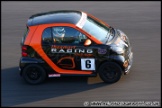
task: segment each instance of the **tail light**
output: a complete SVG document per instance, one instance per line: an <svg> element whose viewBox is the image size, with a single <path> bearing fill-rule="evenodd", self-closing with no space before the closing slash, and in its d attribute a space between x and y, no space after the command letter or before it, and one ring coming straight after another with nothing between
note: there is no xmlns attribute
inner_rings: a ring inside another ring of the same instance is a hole
<svg viewBox="0 0 162 108"><path fill-rule="evenodd" d="M27 57L28 55L27 51L27 47L28 46L24 45L22 47L22 57Z"/></svg>

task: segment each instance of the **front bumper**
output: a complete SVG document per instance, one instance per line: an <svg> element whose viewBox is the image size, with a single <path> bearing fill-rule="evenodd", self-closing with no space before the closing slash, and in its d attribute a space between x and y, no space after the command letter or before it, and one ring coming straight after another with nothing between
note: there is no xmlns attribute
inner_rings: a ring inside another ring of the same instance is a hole
<svg viewBox="0 0 162 108"><path fill-rule="evenodd" d="M124 74L128 74L130 70L131 66L132 68L133 58L133 52L131 52L129 56L128 62L129 64L127 68L125 69Z"/></svg>

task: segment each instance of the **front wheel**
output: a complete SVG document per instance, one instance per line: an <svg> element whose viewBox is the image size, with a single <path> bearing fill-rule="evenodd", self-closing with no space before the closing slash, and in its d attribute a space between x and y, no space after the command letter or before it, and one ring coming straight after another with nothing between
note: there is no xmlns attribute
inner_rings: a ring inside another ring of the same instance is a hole
<svg viewBox="0 0 162 108"><path fill-rule="evenodd" d="M122 71L121 67L117 64L112 62L107 62L105 63L104 63L100 66L99 71L99 75L102 80L107 83L114 83L118 81L121 77L122 75Z"/></svg>
<svg viewBox="0 0 162 108"><path fill-rule="evenodd" d="M26 66L23 71L22 74L23 77L27 83L32 84L38 84L42 82L46 79L46 73L44 69L40 66L36 64L31 64L27 66Z"/></svg>

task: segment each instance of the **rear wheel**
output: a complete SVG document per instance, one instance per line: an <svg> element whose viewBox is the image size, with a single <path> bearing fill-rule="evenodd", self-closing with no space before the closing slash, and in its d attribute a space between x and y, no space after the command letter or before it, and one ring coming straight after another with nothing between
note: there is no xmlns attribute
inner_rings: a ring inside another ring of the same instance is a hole
<svg viewBox="0 0 162 108"><path fill-rule="evenodd" d="M32 84L38 84L43 82L46 78L46 73L44 69L40 66L36 64L33 64L26 66L23 71L22 74L23 77L27 83Z"/></svg>
<svg viewBox="0 0 162 108"><path fill-rule="evenodd" d="M122 75L122 71L121 67L117 64L112 62L107 62L105 63L104 63L100 66L99 71L99 75L102 80L107 83L114 83L118 81L121 77Z"/></svg>

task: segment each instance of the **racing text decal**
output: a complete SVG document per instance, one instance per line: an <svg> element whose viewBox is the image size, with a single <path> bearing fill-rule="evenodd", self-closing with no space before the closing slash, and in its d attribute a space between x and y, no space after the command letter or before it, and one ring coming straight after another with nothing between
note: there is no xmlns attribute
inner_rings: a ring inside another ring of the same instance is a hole
<svg viewBox="0 0 162 108"><path fill-rule="evenodd" d="M83 53L92 54L93 52L93 50L92 49L88 49L76 48L76 46L58 46L52 45L51 50L52 53L75 53L75 54L79 53Z"/></svg>

